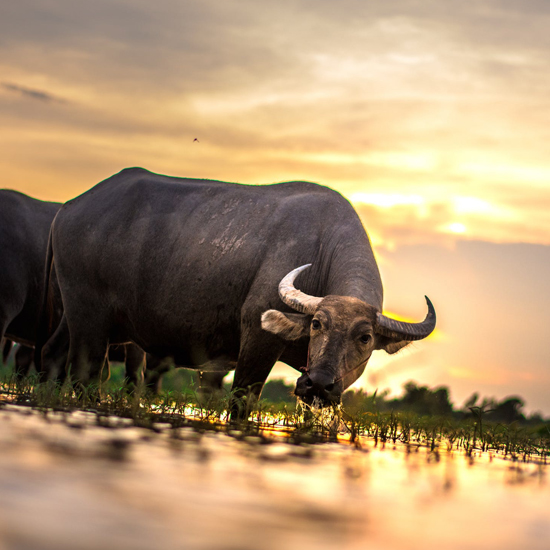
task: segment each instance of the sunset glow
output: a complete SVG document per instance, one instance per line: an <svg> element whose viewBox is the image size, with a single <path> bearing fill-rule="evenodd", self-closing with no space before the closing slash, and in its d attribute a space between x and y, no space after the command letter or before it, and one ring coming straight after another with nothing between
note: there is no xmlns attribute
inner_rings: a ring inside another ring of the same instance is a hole
<svg viewBox="0 0 550 550"><path fill-rule="evenodd" d="M354 205L373 243L385 286L385 308L416 321L425 315L423 296L430 295L438 315L438 328L434 336L378 363L387 376L376 379L396 392L407 377L429 384L449 384L460 400L473 391L522 394L532 408L550 408L549 355L546 343L550 311L550 163L547 149L550 106L550 73L547 69L550 5L544 2L508 3L463 3L448 10L436 3L303 2L276 4L209 0L199 3L98 1L93 7L67 0L10 2L0 9L0 167L3 187L14 188L41 199L66 201L127 166L141 166L158 173L255 184L295 180L315 181L339 191ZM533 381L501 374L515 369L534 373ZM372 389L368 376L359 382Z"/></svg>
<svg viewBox="0 0 550 550"><path fill-rule="evenodd" d="M365 193L359 192L353 194L350 198L351 202L355 204L359 203L376 206L382 208L390 208L402 205L411 205L420 206L425 204L425 199L418 195L381 194Z"/></svg>
<svg viewBox="0 0 550 550"><path fill-rule="evenodd" d="M449 224L443 229L453 233L458 234L462 234L466 233L467 227L463 224L458 222L454 222L454 223Z"/></svg>

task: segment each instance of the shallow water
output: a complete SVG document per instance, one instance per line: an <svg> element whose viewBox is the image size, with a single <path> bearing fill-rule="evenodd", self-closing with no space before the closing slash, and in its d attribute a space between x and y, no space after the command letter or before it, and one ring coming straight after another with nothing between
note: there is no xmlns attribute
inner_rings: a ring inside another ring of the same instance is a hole
<svg viewBox="0 0 550 550"><path fill-rule="evenodd" d="M130 420L109 418L109 427L98 427L95 413L40 413L10 404L0 410L0 550L197 549L235 550L328 549L421 549L437 547L447 549L550 549L550 489L547 466L517 463L486 455L470 459L459 453L431 453L422 448L399 446L378 447L363 439L361 449L337 443L298 447L279 442L266 445L253 436L239 440L222 433L199 434L190 428L173 429L168 425L156 425L157 432L134 427Z"/></svg>

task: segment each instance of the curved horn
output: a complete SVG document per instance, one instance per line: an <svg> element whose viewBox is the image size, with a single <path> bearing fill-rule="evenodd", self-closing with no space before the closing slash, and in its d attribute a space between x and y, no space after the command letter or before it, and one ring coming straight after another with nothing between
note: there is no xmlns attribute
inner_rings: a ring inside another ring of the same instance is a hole
<svg viewBox="0 0 550 550"><path fill-rule="evenodd" d="M428 336L434 330L436 323L436 315L433 305L427 296L425 296L428 307L428 313L424 321L417 323L411 323L394 320L377 312L377 323L376 332L383 335L408 341L420 340Z"/></svg>
<svg viewBox="0 0 550 550"><path fill-rule="evenodd" d="M294 287L294 281L298 275L300 273L311 266L311 264L307 264L293 270L286 275L281 281L278 288L280 298L285 304L298 311L308 314L313 315L322 298L308 295L300 291Z"/></svg>

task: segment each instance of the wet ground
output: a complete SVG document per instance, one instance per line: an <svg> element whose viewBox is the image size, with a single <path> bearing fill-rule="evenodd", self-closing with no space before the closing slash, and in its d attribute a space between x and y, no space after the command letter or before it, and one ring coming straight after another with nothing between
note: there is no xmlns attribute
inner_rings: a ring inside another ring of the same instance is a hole
<svg viewBox="0 0 550 550"><path fill-rule="evenodd" d="M364 439L361 450L343 443L295 446L278 441L263 445L257 437L236 438L222 433L198 433L191 428L172 429L169 425L155 425L156 431L133 427L131 420L110 418L100 427L93 412L43 413L8 404L0 409L0 550L149 550L196 549L237 550L412 549L550 549L550 490L548 466L519 463L487 455L469 458L457 453L431 453L425 448L398 446L380 447Z"/></svg>

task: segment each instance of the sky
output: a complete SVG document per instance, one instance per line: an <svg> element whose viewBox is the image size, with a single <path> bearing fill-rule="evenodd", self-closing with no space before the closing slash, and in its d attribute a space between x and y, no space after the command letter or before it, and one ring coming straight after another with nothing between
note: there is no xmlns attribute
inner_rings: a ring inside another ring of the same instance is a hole
<svg viewBox="0 0 550 550"><path fill-rule="evenodd" d="M550 355L548 348L550 321L550 159L550 4L545 0L482 0L463 4L428 0L367 1L363 0L282 0L276 3L223 0L94 0L21 0L0 4L0 184L45 200L66 201L126 166L139 166L165 174L252 183L298 180L316 181L339 191L353 203L371 238L385 284L385 311L414 321L425 317L425 294L431 298L438 314L437 333L394 356L376 355L359 384L368 391L387 388L396 394L408 379L431 386L449 385L454 403L460 404L476 390L488 397L523 396L529 409L550 413ZM295 378L295 372L278 366L277 374Z"/></svg>

